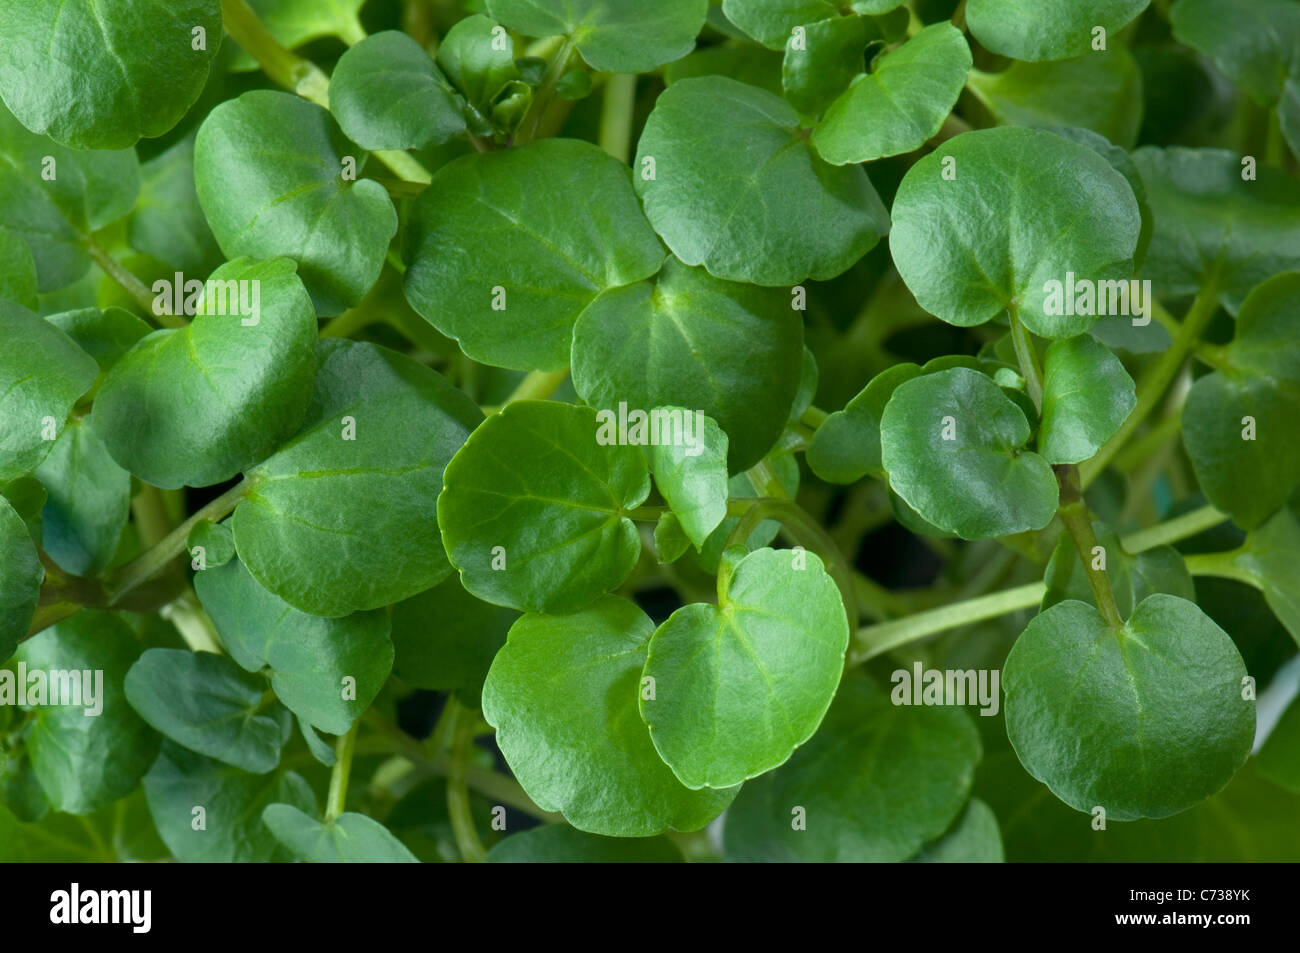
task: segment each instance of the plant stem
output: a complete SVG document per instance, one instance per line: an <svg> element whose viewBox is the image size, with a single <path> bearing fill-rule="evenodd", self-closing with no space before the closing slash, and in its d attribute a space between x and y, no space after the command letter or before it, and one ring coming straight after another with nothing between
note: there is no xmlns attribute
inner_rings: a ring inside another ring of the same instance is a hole
<svg viewBox="0 0 1300 953"><path fill-rule="evenodd" d="M325 817L326 822L334 821L344 812L354 751L360 720L356 719L352 724L348 731L336 740L336 762L331 772Z"/></svg>
<svg viewBox="0 0 1300 953"><path fill-rule="evenodd" d="M1123 624L1105 569L1096 569L1093 565L1095 549L1099 548L1092 526L1089 510L1081 495L1077 468L1071 464L1055 467L1060 487L1061 502L1057 514L1073 540L1080 560L1086 574L1098 608L1108 626L1115 628Z"/></svg>
<svg viewBox="0 0 1300 953"><path fill-rule="evenodd" d="M572 37L565 37L563 41L552 57L527 113L518 128L515 144L521 145L533 140L536 136L545 113L553 100L556 85L565 72L576 49Z"/></svg>
<svg viewBox="0 0 1300 953"><path fill-rule="evenodd" d="M1013 344L1022 375L1026 382L1026 390L1036 409L1041 414L1043 398L1043 376L1036 349L1031 336L1018 317L1018 308L1009 304L1008 311Z"/></svg>
<svg viewBox="0 0 1300 953"><path fill-rule="evenodd" d="M527 374L512 393L507 397L503 406L522 400L543 400L549 398L554 392L565 380L569 372L568 367L557 371L533 371Z"/></svg>
<svg viewBox="0 0 1300 953"><path fill-rule="evenodd" d="M608 153L620 162L627 163L630 156L637 78L636 74L613 74L605 86L599 134L599 145Z"/></svg>
<svg viewBox="0 0 1300 953"><path fill-rule="evenodd" d="M830 414L820 408L810 404L805 410L799 421L810 429L814 431L824 423Z"/></svg>
<svg viewBox="0 0 1300 953"><path fill-rule="evenodd" d="M1263 588L1259 579L1255 574L1236 565L1235 560L1238 550L1224 552L1200 554L1193 554L1185 557L1186 567L1192 576L1212 576L1230 579L1244 583L1261 590Z"/></svg>
<svg viewBox="0 0 1300 953"><path fill-rule="evenodd" d="M360 305L346 311L327 322L319 333L319 337L324 338L332 337L347 338L368 326L382 319L380 315L374 313L372 309Z"/></svg>
<svg viewBox="0 0 1300 953"><path fill-rule="evenodd" d="M154 297L149 290L138 278L122 265L92 236L87 236L86 240L89 253L98 266L115 282L126 291L146 315L165 327L174 329L186 327L186 322L181 316L164 313L156 313L154 306Z"/></svg>
<svg viewBox="0 0 1300 953"><path fill-rule="evenodd" d="M1229 517L1212 506L1204 506L1147 529L1138 531L1125 537L1123 541L1124 547L1127 552L1134 554L1162 545L1167 545L1194 536L1227 520Z"/></svg>
<svg viewBox="0 0 1300 953"><path fill-rule="evenodd" d="M449 815L458 848L464 862L483 862L486 858L486 852L474 824L468 793L468 762L473 745L475 723L471 712L451 697L447 702L447 706L455 706L452 713L455 720L453 728L446 791Z"/></svg>
<svg viewBox="0 0 1300 953"><path fill-rule="evenodd" d="M1182 367L1187 356L1194 348L1217 308L1218 293L1216 282L1212 281L1201 289L1174 337L1172 344L1143 375L1137 391L1137 404L1118 431L1099 451L1094 457L1080 466L1080 480L1082 489L1086 489L1125 445L1137 429L1159 403L1161 398Z"/></svg>
<svg viewBox="0 0 1300 953"><path fill-rule="evenodd" d="M175 601L160 608L160 615L174 626L181 635L191 651L224 654L214 626L210 618L201 606L187 585L186 592Z"/></svg>

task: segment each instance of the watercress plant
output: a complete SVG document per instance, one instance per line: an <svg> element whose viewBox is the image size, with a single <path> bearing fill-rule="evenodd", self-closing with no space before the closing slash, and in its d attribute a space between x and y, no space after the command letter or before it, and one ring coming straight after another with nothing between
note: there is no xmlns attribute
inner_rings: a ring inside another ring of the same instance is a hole
<svg viewBox="0 0 1300 953"><path fill-rule="evenodd" d="M1300 444L1300 3L1295 0L344 0L36 0L0 10L0 859L243 861L899 861L1299 859Z"/></svg>

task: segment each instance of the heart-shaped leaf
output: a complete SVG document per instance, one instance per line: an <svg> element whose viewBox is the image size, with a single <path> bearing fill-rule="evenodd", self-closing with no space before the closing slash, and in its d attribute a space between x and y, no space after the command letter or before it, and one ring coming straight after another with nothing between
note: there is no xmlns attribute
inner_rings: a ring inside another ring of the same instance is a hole
<svg viewBox="0 0 1300 953"><path fill-rule="evenodd" d="M1148 5L1151 0L1097 0L1084 4L1071 0L969 0L966 11L967 23L972 34L989 50L1014 59L1031 61L1056 60L1082 55L1098 48L1094 45L1100 40L1104 50L1119 31L1138 16Z"/></svg>
<svg viewBox="0 0 1300 953"><path fill-rule="evenodd" d="M438 500L438 520L452 565L459 569L465 589L488 602L547 614L573 612L625 581L640 553L640 534L626 514L644 501L651 486L645 458L637 448L601 438L609 435L592 409L548 401L519 401L485 421L446 468L445 488Z"/></svg>
<svg viewBox="0 0 1300 953"><path fill-rule="evenodd" d="M656 754L650 734L636 712L637 698L656 691L641 678L648 643L654 631L652 621L631 602L608 595L576 615L557 617L529 614L512 626L507 643L494 661L483 690L484 716L497 730L496 739L510 767L531 798L543 809L561 811L573 826L591 833L625 837L650 836L668 829L697 830L715 817L734 799L737 789L693 791L684 787Z"/></svg>
<svg viewBox="0 0 1300 953"><path fill-rule="evenodd" d="M620 403L632 410L671 406L702 410L726 432L730 443L729 464L733 472L754 465L778 439L801 378L801 322L787 292L755 288L720 280L671 258L656 280L606 292L581 313L573 332L573 379L576 392L590 405L621 417Z"/></svg>
<svg viewBox="0 0 1300 953"><path fill-rule="evenodd" d="M369 344L332 339L317 344L319 367L311 409L300 433L249 473L250 493L234 512L231 522L239 556L261 584L303 612L332 617L388 605L432 587L450 572L432 505L442 487L442 470L483 416L475 404L433 371L406 356Z"/></svg>
<svg viewBox="0 0 1300 953"><path fill-rule="evenodd" d="M6 499L0 496L0 664L9 659L17 647L20 639L25 637L37 606L44 574L35 545L22 519Z"/></svg>
<svg viewBox="0 0 1300 953"><path fill-rule="evenodd" d="M444 142L467 129L461 106L450 84L418 42L400 31L385 31L370 36L341 56L329 86L330 108L345 135L365 149L416 149Z"/></svg>
<svg viewBox="0 0 1300 953"><path fill-rule="evenodd" d="M296 431L307 411L316 364L312 348L318 324L310 301L292 261L282 258L263 262L241 259L220 267L207 281L192 324L182 329L158 331L142 341L112 369L98 392L93 415L95 429L123 468L157 487L206 486L224 481L260 461Z"/></svg>
<svg viewBox="0 0 1300 953"><path fill-rule="evenodd" d="M1098 301L1086 308L1066 307L1060 295L1072 274L1091 282L1128 282L1142 222L1134 195L1124 178L1094 151L1048 132L1008 127L961 134L916 163L906 174L895 199L890 247L898 271L923 308L951 324L970 327L995 319L1014 307L1029 330L1050 338L1072 337L1087 330L1100 310Z"/></svg>
<svg viewBox="0 0 1300 953"><path fill-rule="evenodd" d="M639 142L633 180L652 225L681 262L703 266L715 277L764 285L793 285L809 277L820 280L838 276L871 249L889 229L889 217L864 171L857 167L833 168L813 152L796 112L779 97L724 77L708 76L676 82L658 97ZM712 143L707 155L697 147L702 140Z"/></svg>
<svg viewBox="0 0 1300 953"><path fill-rule="evenodd" d="M172 128L199 96L208 75L209 63L220 45L223 29L220 0L64 0L58 3L11 3L0 6L0 34L6 38L0 53L0 96L26 127L78 149L125 148L143 137L156 138Z"/></svg>
<svg viewBox="0 0 1300 953"><path fill-rule="evenodd" d="M1107 525L1095 520L1092 524L1096 539L1104 552L1090 554L1091 567L1105 572L1119 612L1126 619L1147 596L1157 593L1173 595L1191 602L1196 602L1196 590L1182 556L1170 546L1159 546L1134 554L1127 552L1117 534ZM1042 601L1044 610L1066 600L1095 603L1095 598L1073 539L1066 532L1058 538L1045 574L1046 592Z"/></svg>
<svg viewBox="0 0 1300 953"><path fill-rule="evenodd" d="M641 695L640 710L656 749L680 780L691 788L721 788L741 783L783 764L817 730L839 683L849 632L839 591L814 553L764 549L748 554L736 564L728 582L720 582L718 607L697 602L679 609L653 633L643 675L654 680L654 696Z"/></svg>
<svg viewBox="0 0 1300 953"><path fill-rule="evenodd" d="M333 734L344 734L377 696L392 669L393 653L387 614L378 611L360 612L341 618L324 618L300 612L260 586L238 560L196 573L195 588L233 660L250 673L270 667L271 687L283 705L313 725Z"/></svg>
<svg viewBox="0 0 1300 953"><path fill-rule="evenodd" d="M651 446L647 454L657 487L679 520L686 534L698 550L726 515L728 493L727 436L711 418L698 413L693 418L691 441L661 443ZM693 412L682 408L663 408L671 413L675 411L684 416Z"/></svg>
<svg viewBox="0 0 1300 953"><path fill-rule="evenodd" d="M733 24L771 49L783 50L795 27L810 25L851 11L860 15L879 16L889 13L902 5L906 0L851 0L847 4L833 0L723 0L722 8L725 15ZM904 27L907 18L903 16Z"/></svg>
<svg viewBox="0 0 1300 953"><path fill-rule="evenodd" d="M131 475L116 463L87 419L71 420L35 473L48 493L42 511L43 531L41 539L42 547L61 568L75 575L92 575L107 566L115 553L129 513L131 490Z"/></svg>
<svg viewBox="0 0 1300 953"><path fill-rule="evenodd" d="M1038 451L1050 464L1079 463L1092 457L1119 429L1136 405L1136 386L1122 364L1104 345L1091 336L1082 336L1054 342L1047 348L1044 364L1042 419L1037 440Z"/></svg>
<svg viewBox="0 0 1300 953"><path fill-rule="evenodd" d="M220 247L229 259L245 255L257 258L288 257L298 262L300 275L320 315L334 315L359 302L378 277L397 224L397 216L385 188L374 180L357 178L367 154L345 138L326 109L291 94L257 89L213 108L198 133L195 146L195 178L200 203Z"/></svg>
<svg viewBox="0 0 1300 953"><path fill-rule="evenodd" d="M681 851L666 837L634 838L614 838L582 832L562 823L537 827L512 835L497 843L490 851L487 859L489 863L682 863Z"/></svg>
<svg viewBox="0 0 1300 953"><path fill-rule="evenodd" d="M1209 500L1247 530L1259 526L1286 501L1300 480L1300 449L1294 437L1300 410L1300 272L1279 275L1259 286L1240 307L1233 343L1221 349L1221 369L1197 380L1188 394L1183 413L1183 440L1198 480Z"/></svg>
<svg viewBox="0 0 1300 953"><path fill-rule="evenodd" d="M1254 698L1242 699L1245 666L1231 639L1194 604L1168 594L1147 596L1124 625L1111 629L1092 605L1070 600L1037 615L1014 645L1005 663L1003 680L1008 735L1024 767L1071 807L1086 813L1103 806L1110 821L1165 817L1183 811L1222 789L1248 757L1255 728Z"/></svg>
<svg viewBox="0 0 1300 953"><path fill-rule="evenodd" d="M882 464L889 475L890 487L925 520L964 539L995 537L1044 528L1054 516L1060 499L1057 482L1049 463L1041 456L1023 449L1031 434L1024 412L987 376L968 368L958 367L911 379L897 386L881 417Z"/></svg>
<svg viewBox="0 0 1300 953"><path fill-rule="evenodd" d="M962 33L946 21L928 26L894 50L876 59L870 73L862 74L832 104L812 135L812 144L823 159L835 165L865 162L916 150L939 131L956 102L972 64L971 52Z"/></svg>
<svg viewBox="0 0 1300 953"><path fill-rule="evenodd" d="M161 648L145 651L127 673L125 681L126 698L138 714L160 733L191 750L253 773L267 773L279 764L282 748L293 730L290 712L267 695L266 682L241 670L231 659L205 652Z"/></svg>
<svg viewBox="0 0 1300 953"><path fill-rule="evenodd" d="M490 14L508 27L530 36L541 37L562 34L570 38L586 62L596 70L626 73L646 72L684 56L693 49L695 37L703 27L708 10L708 0L660 0L650 5L635 0L487 0Z"/></svg>
<svg viewBox="0 0 1300 953"><path fill-rule="evenodd" d="M419 863L418 859L384 826L368 816L349 812L323 823L295 806L287 804L270 804L262 812L262 820L282 846L298 859L314 863Z"/></svg>
<svg viewBox="0 0 1300 953"><path fill-rule="evenodd" d="M441 168L415 205L405 290L411 305L442 332L458 339L464 352L477 360L511 368L554 370L568 365L574 323L581 311L602 291L652 277L663 264L664 252L637 204L623 165L590 143L563 139L541 141L520 148L464 157ZM575 205L570 198L578 193L585 199Z"/></svg>
<svg viewBox="0 0 1300 953"><path fill-rule="evenodd" d="M967 713L954 708L898 706L870 678L855 674L846 676L820 730L781 769L747 784L728 813L725 831L728 860L743 862L898 862L913 856L925 843L939 837L957 817L969 793L981 752L980 737Z"/></svg>

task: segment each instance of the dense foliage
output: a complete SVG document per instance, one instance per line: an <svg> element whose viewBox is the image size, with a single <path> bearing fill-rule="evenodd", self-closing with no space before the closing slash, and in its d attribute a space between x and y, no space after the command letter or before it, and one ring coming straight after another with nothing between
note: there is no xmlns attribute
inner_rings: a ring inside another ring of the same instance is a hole
<svg viewBox="0 0 1300 953"><path fill-rule="evenodd" d="M1300 1L1252 0L30 0L0 10L0 858L217 861L896 861L1300 859L1300 255Z"/></svg>

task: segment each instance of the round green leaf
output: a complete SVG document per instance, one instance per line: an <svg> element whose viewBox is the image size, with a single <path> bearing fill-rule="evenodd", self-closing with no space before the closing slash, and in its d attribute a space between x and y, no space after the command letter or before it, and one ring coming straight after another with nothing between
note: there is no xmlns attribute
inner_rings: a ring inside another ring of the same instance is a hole
<svg viewBox="0 0 1300 953"><path fill-rule="evenodd" d="M981 751L979 735L966 712L950 707L912 707L892 704L890 696L869 678L856 674L846 676L820 730L779 771L747 783L726 817L725 840L728 860L744 862L897 862L910 858L927 842L939 837L957 817L968 796ZM795 808L801 808L806 827L794 829Z"/></svg>
<svg viewBox="0 0 1300 953"><path fill-rule="evenodd" d="M860 75L832 105L812 135L812 144L823 159L835 165L864 162L917 150L939 131L956 102L972 64L971 52L962 32L946 21L926 27L898 48L877 58L870 73Z"/></svg>
<svg viewBox="0 0 1300 953"><path fill-rule="evenodd" d="M989 50L1014 59L1032 61L1059 60L1092 52L1098 28L1104 31L1105 43L1108 47L1119 31L1138 16L1148 5L1151 0L1092 0L1086 4L1074 0L969 0L966 11L967 24L972 34Z"/></svg>
<svg viewBox="0 0 1300 953"><path fill-rule="evenodd" d="M668 837L632 838L613 838L587 833L563 824L548 824L513 835L497 843L490 851L487 859L490 863L683 863L681 853Z"/></svg>
<svg viewBox="0 0 1300 953"><path fill-rule="evenodd" d="M782 69L782 87L786 99L804 115L820 116L863 70L864 52L872 32L866 18L834 16L805 26L803 35L787 37Z"/></svg>
<svg viewBox="0 0 1300 953"><path fill-rule="evenodd" d="M1044 367L1042 419L1036 444L1040 453L1051 464L1079 463L1092 457L1119 429L1136 405L1135 385L1123 365L1105 346L1091 336L1082 336L1053 342L1047 350Z"/></svg>
<svg viewBox="0 0 1300 953"><path fill-rule="evenodd" d="M262 819L277 840L297 858L311 863L419 863L418 859L384 826L368 816L349 812L323 823L295 806L287 804L270 804L262 812Z"/></svg>
<svg viewBox="0 0 1300 953"><path fill-rule="evenodd" d="M461 19L447 33L437 51L436 62L468 102L474 133L492 136L496 131L491 121L493 107L522 76L514 58L514 42L502 27L489 17L476 14Z"/></svg>
<svg viewBox="0 0 1300 953"><path fill-rule="evenodd" d="M727 437L712 419L701 414L691 416L691 441L661 443L651 446L647 454L657 487L679 520L686 534L698 549L726 516L728 494ZM670 413L676 412L684 416L694 412L681 408L662 408Z"/></svg>
<svg viewBox="0 0 1300 953"><path fill-rule="evenodd" d="M127 222L129 244L133 249L148 255L192 277L206 276L222 263L223 257L200 206L195 184L194 165L194 138L188 137L143 165L140 197Z"/></svg>
<svg viewBox="0 0 1300 953"><path fill-rule="evenodd" d="M1030 425L1021 409L985 374L959 367L915 378L897 386L881 418L882 464L889 475L890 487L926 521L966 539L989 538L1044 528L1054 517L1059 501L1058 484L1049 463L1039 455L1022 449L1030 436Z"/></svg>
<svg viewBox="0 0 1300 953"><path fill-rule="evenodd" d="M110 371L97 396L93 416L96 431L122 467L158 487L208 486L228 479L261 460L296 431L308 409L315 364L312 346L318 328L312 305L292 261L282 258L263 262L241 259L222 266L209 278L193 322L183 329L158 331L142 341Z"/></svg>
<svg viewBox="0 0 1300 953"><path fill-rule="evenodd" d="M79 675L82 704L49 705L33 706L34 718L26 738L27 752L42 789L53 810L85 815L133 791L158 752L159 737L142 721L128 703L122 682L139 653L139 644L128 626L114 614L84 610L22 643L15 657L28 671L28 704L34 705L32 675L40 670L48 692L68 690L71 681L58 673Z"/></svg>
<svg viewBox="0 0 1300 953"><path fill-rule="evenodd" d="M876 16L889 13L902 5L905 0L851 0L847 4L832 0L723 0L722 9L728 20L747 34L772 49L779 50L784 48L795 27L811 24L851 11L858 14Z"/></svg>
<svg viewBox="0 0 1300 953"><path fill-rule="evenodd" d="M1196 590L1182 556L1170 546L1159 546L1134 554L1127 553L1114 529L1095 520L1092 525L1098 543L1104 550L1104 567L1118 610L1123 617L1129 617L1140 603L1150 594L1165 593L1195 603ZM1056 542L1044 578L1047 589L1041 604L1045 610L1067 599L1095 604L1095 597L1073 540L1068 533L1063 533Z"/></svg>
<svg viewBox="0 0 1300 953"><path fill-rule="evenodd" d="M292 257L320 315L332 315L358 303L377 279L398 221L385 188L374 180L358 178L367 154L345 138L326 109L291 94L258 89L215 107L200 128L195 145L195 177L200 204L226 257ZM350 179L345 177L345 159L355 160Z"/></svg>
<svg viewBox="0 0 1300 953"><path fill-rule="evenodd" d="M693 49L695 38L704 25L708 9L708 0L657 0L652 5L635 0L488 0L487 7L492 16L508 27L530 36L540 37L563 34L572 40L585 61L596 70L627 73L647 72L686 55Z"/></svg>
<svg viewBox="0 0 1300 953"><path fill-rule="evenodd" d="M400 31L387 31L371 35L344 54L337 64L329 86L330 109L347 137L366 149L416 149L444 142L467 129L457 96L431 58L415 40Z"/></svg>
<svg viewBox="0 0 1300 953"><path fill-rule="evenodd" d="M411 305L442 332L458 339L464 352L479 361L510 368L553 370L567 366L574 323L581 311L602 291L650 278L661 268L665 255L629 187L626 167L590 143L562 139L541 141L516 149L463 157L442 168L415 203L405 290Z"/></svg>
<svg viewBox="0 0 1300 953"><path fill-rule="evenodd" d="M792 285L807 278L828 279L841 274L868 251L889 231L889 217L862 168L833 168L813 152L795 111L778 96L717 75L676 82L658 97L640 138L633 180L652 225L681 262L705 266L715 277L764 285Z"/></svg>
<svg viewBox="0 0 1300 953"><path fill-rule="evenodd" d="M288 710L273 701L269 707L262 701L266 688L264 680L245 673L228 658L204 652L162 648L145 651L125 675L126 699L142 718L162 734L189 749L256 774L273 770L280 761L281 749L291 736L292 724Z"/></svg>
<svg viewBox="0 0 1300 953"><path fill-rule="evenodd" d="M199 96L208 75L209 64L221 43L223 26L220 0L64 0L58 3L6 3L0 7L0 34L6 38L0 53L0 97L26 127L78 149L130 147L141 137L156 138L172 128Z"/></svg>
<svg viewBox="0 0 1300 953"><path fill-rule="evenodd" d="M186 543L186 548L190 555L192 566L201 558L202 563L201 567L194 567L196 572L227 564L235 555L235 550L233 536L228 523L216 523L205 519L196 523L189 532ZM202 553L195 553L201 547Z"/></svg>
<svg viewBox="0 0 1300 953"><path fill-rule="evenodd" d="M44 574L35 545L22 519L6 499L0 496L0 664L8 660L18 646L19 640L25 638L37 606Z"/></svg>
<svg viewBox="0 0 1300 953"><path fill-rule="evenodd" d="M1004 859L1003 847L997 818L992 809L984 802L976 798L972 798L960 820L943 838L925 847L912 861L923 863L1001 863Z"/></svg>
<svg viewBox="0 0 1300 953"><path fill-rule="evenodd" d="M1094 314L1063 315L1063 302L1052 300L1049 282L1065 285L1070 274L1093 282L1128 281L1141 227L1140 213L1131 188L1103 157L1090 149L1048 132L1010 127L964 133L915 163L901 182L893 208L894 224L889 245L898 270L922 307L954 326L978 325L1005 314L1013 305L1029 330L1052 339L1084 333L1094 320Z"/></svg>
<svg viewBox="0 0 1300 953"><path fill-rule="evenodd" d="M800 382L802 324L788 293L725 282L671 258L656 280L606 292L581 313L573 333L573 377L575 390L589 405L620 417L620 403L631 411L671 406L700 410L726 431L730 444L728 461L733 472L754 465L778 440Z"/></svg>
<svg viewBox="0 0 1300 953"><path fill-rule="evenodd" d="M1232 640L1194 604L1173 596L1155 593L1143 601L1124 625L1111 629L1092 605L1065 600L1035 618L1016 642L1005 664L1003 680L1008 735L1024 767L1071 807L1086 813L1101 805L1110 821L1165 817L1183 811L1221 790L1248 757L1255 729L1254 701L1241 698L1246 669Z"/></svg>
<svg viewBox="0 0 1300 953"><path fill-rule="evenodd" d="M42 547L61 568L74 575L89 576L104 568L114 556L129 513L131 490L131 475L116 463L87 419L71 420L35 473L48 493L42 512L43 530Z"/></svg>
<svg viewBox="0 0 1300 953"><path fill-rule="evenodd" d="M1278 102L1286 78L1300 66L1300 48L1296 45L1300 30L1300 7L1290 0L1179 0L1169 12L1174 38L1211 58L1224 74L1263 107Z"/></svg>
<svg viewBox="0 0 1300 953"><path fill-rule="evenodd" d="M608 595L577 614L561 617L527 614L512 627L507 644L495 658L483 690L483 717L497 729L496 740L513 772L531 798L545 810L561 811L573 826L590 833L624 837L646 837L668 829L697 830L715 817L734 799L737 789L693 791L684 787L657 755L645 725L636 714L637 698L646 692L641 675L654 623L631 602Z"/></svg>
<svg viewBox="0 0 1300 953"><path fill-rule="evenodd" d="M1132 148L1136 143L1143 112L1142 75L1136 61L1124 46L1116 46L1105 52L1091 52L1075 58L1047 63L1014 62L1006 69L997 73L973 71L968 85L1001 123L1034 127L1075 126L1091 129L1124 148Z"/></svg>
<svg viewBox="0 0 1300 953"><path fill-rule="evenodd" d="M640 535L626 514L644 501L651 485L645 458L637 448L601 441L597 414L589 408L548 401L519 401L485 421L446 468L445 487L437 502L438 520L452 565L459 569L466 590L488 602L536 612L563 613L576 611L626 580L640 554Z"/></svg>
<svg viewBox="0 0 1300 953"><path fill-rule="evenodd" d="M260 586L239 561L234 561L197 573L193 584L232 658L249 673L270 667L272 689L285 706L311 724L333 734L344 734L381 691L391 671L394 656L387 614L381 611L360 612L341 618L323 618L298 611Z"/></svg>
<svg viewBox="0 0 1300 953"><path fill-rule="evenodd" d="M654 697L640 696L640 710L656 749L682 782L692 788L720 788L738 784L781 765L817 730L839 683L849 632L839 591L816 555L805 551L761 549L744 557L736 566L716 606L697 602L679 609L653 633L643 674L655 681Z"/></svg>
<svg viewBox="0 0 1300 953"><path fill-rule="evenodd" d="M303 612L332 617L388 605L433 586L450 572L432 505L442 487L442 471L482 416L471 400L433 371L406 356L373 345L334 339L317 344L318 370L311 409L300 433L248 474L251 492L234 512L231 523L239 556L262 585Z"/></svg>
<svg viewBox="0 0 1300 953"><path fill-rule="evenodd" d="M18 305L0 300L0 338L6 345L0 352L0 485L35 469L51 450L78 398L91 387L97 374L96 362L55 326Z"/></svg>

